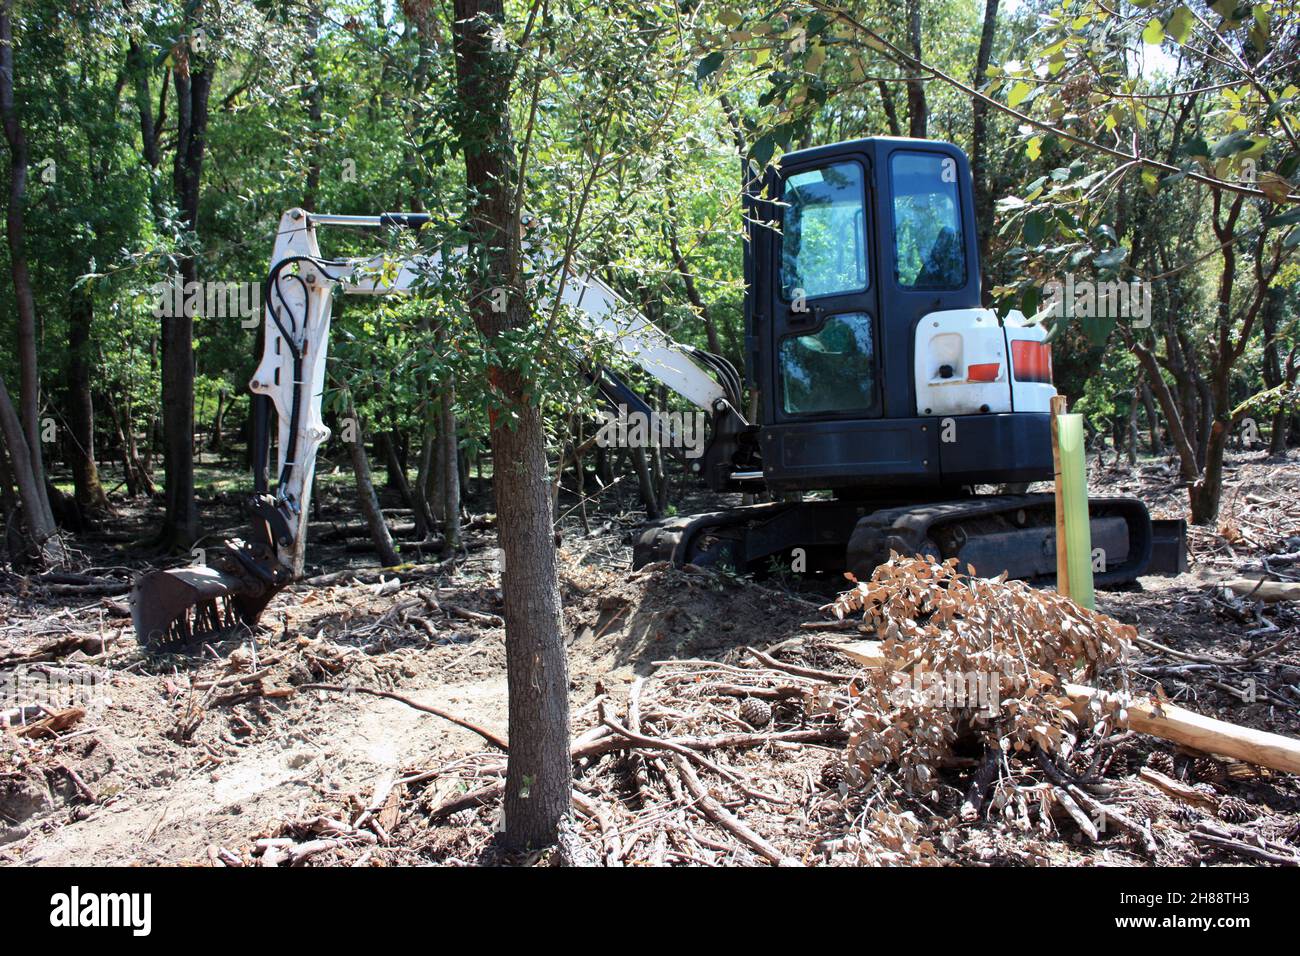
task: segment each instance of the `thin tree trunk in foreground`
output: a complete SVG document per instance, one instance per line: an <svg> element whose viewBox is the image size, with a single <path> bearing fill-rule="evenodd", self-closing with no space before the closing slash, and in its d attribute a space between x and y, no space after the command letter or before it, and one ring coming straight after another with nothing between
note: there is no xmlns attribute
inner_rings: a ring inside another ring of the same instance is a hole
<svg viewBox="0 0 1300 956"><path fill-rule="evenodd" d="M545 429L533 386L515 367L489 367L489 383L502 407L492 412L490 425L499 540L504 559L502 586L505 607L510 751L504 800L504 845L517 849L553 844L571 811L572 766L569 751L568 671L563 636L548 480ZM509 330L525 327L530 318L521 269L519 211L515 203L517 168L510 123L509 100L512 55L493 50L493 38L504 22L503 0L454 0L453 28L458 91L469 137L464 147L472 261L482 252L485 268L472 278L470 305L477 325L490 343ZM506 309L493 311L493 289L506 290Z"/></svg>
<svg viewBox="0 0 1300 956"><path fill-rule="evenodd" d="M69 318L68 345L68 378L69 418L72 435L70 446L76 503L85 512L103 512L109 510L109 501L100 480L95 454L94 429L94 407L91 382L90 337L94 313L94 302L89 290L83 287L73 292Z"/></svg>

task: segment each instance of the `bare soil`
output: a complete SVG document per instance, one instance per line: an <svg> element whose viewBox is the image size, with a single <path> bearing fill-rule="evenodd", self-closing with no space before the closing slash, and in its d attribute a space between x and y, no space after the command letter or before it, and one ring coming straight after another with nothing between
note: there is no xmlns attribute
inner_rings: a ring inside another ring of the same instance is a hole
<svg viewBox="0 0 1300 956"><path fill-rule="evenodd" d="M491 515L472 520L466 555L450 563L413 553L414 564L378 570L345 526L356 521L346 493L324 494L309 557L333 584L298 584L276 597L258 629L179 654L149 657L136 648L124 594L141 561L137 546L157 516L139 503L118 502L119 515L76 540L85 566L76 574L0 578L0 706L27 724L75 706L66 726L46 732L0 730L0 863L31 865L502 863L494 845L496 804L489 798L456 802L498 780L503 757L472 729L364 690L392 693L505 737L507 688ZM1117 828L1091 841L1068 819L1026 833L997 810L963 822L956 810L973 771L969 765L946 770L939 799L879 798L890 787L887 778L841 782L824 766L841 758L844 744L829 738L786 745L776 740L729 755L725 766L782 803L716 790L722 803L789 858L810 862L1017 864L1260 863L1300 853L1300 779L1220 761L1219 769L1158 741L1130 736L1089 742L1105 767L1097 786L1112 805L1139 807L1161 848L1154 856ZM737 710L741 700L709 692L728 668L774 692L788 678L743 650L769 648L781 664L851 675L854 668L832 645L859 633L834 628L818 595L793 594L779 579L757 582L689 569L630 570L630 536L642 516L612 508L589 515L589 533L570 517L560 548L576 739L625 714L634 683L666 722L705 734L752 730ZM1145 642L1125 674L1136 690L1155 689L1198 712L1300 738L1300 609L1237 598L1213 583L1243 572L1266 571L1285 581L1300 579L1300 468L1250 452L1233 457L1219 527L1191 529L1191 572L1099 595L1098 609L1137 627ZM575 786L598 811L580 814L581 839L612 863L760 863L763 857L700 817L700 839L687 847L660 836L627 776L636 759L610 752L579 763ZM1141 496L1158 516L1181 516L1185 499L1171 465L1151 461L1134 469L1093 467L1093 491ZM1232 797L1227 815L1179 802L1144 783L1136 773L1156 750L1169 753L1172 777L1203 788L1213 807ZM816 730L829 725L796 701L778 696L766 734ZM234 495L204 503L215 538L240 531ZM1198 824L1210 824L1262 850L1255 858L1190 836ZM854 854L843 853L845 834L854 834ZM611 854L608 831L622 833Z"/></svg>

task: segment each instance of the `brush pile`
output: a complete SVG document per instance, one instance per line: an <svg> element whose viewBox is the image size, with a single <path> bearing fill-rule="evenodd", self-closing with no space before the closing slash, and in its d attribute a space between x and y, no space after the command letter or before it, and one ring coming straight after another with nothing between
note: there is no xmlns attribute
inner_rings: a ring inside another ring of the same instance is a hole
<svg viewBox="0 0 1300 956"><path fill-rule="evenodd" d="M654 674L635 680L624 702L603 689L574 715L574 805L580 823L573 835L589 857L608 865L782 865L1067 864L1085 861L1195 863L1211 855L1300 864L1296 818L1256 806L1262 786L1294 787L1294 777L1210 761L1151 749L1152 741L1119 728L1118 715L1095 711L1079 719L1070 711L1063 684L1076 680L1123 685L1133 628L1021 583L963 576L954 565L896 557L825 608L843 622L861 615L860 629L882 641L879 665L861 669L824 637L802 636L762 651L738 647L720 659L656 660ZM407 796L392 850L375 849L376 859L464 864L501 861L494 844L506 766L505 755L485 753L441 768L413 770L403 781Z"/></svg>
<svg viewBox="0 0 1300 956"><path fill-rule="evenodd" d="M896 557L828 607L840 619L860 613L867 630L882 641L883 666L866 671L851 683L847 713L831 702L832 712L844 715L849 735L848 758L854 770L867 774L884 765L897 764L907 788L934 797L939 768L954 756L954 745L977 741L990 752L1016 753L1034 749L1068 760L1077 746L1076 720L1063 691L1066 681L1089 681L1123 661L1136 635L1135 628L1079 606L1065 597L1002 578L988 580L959 573L955 558L940 565L918 557Z"/></svg>

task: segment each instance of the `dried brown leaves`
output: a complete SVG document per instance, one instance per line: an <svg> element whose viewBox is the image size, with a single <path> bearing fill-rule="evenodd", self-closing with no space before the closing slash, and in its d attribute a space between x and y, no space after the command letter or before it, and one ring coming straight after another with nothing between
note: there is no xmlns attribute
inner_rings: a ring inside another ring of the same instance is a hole
<svg viewBox="0 0 1300 956"><path fill-rule="evenodd" d="M1062 685L1067 681L1091 678L1123 657L1136 629L1079 606L1063 595L1034 589L1023 582L980 578L959 572L955 558L938 565L926 558L894 555L865 582L844 593L828 608L839 618L859 613L880 637L887 667L865 671L850 686L848 705L826 698L826 704L847 718L850 764L865 773L890 762L899 764L907 788L927 792L934 788L938 768L952 757L955 742L971 735L1002 751L1022 751L1036 745L1049 753L1067 756L1075 744L1074 723Z"/></svg>

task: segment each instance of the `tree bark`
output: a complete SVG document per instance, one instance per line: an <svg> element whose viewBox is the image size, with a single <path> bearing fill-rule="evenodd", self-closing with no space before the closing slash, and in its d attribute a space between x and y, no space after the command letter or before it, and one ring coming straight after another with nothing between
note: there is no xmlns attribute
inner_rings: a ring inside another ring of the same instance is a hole
<svg viewBox="0 0 1300 956"><path fill-rule="evenodd" d="M460 507L461 485L460 461L455 408L455 389L453 381L450 377L444 381L439 399L440 420L438 424L437 439L440 443L441 451L438 464L444 470L440 484L443 495L443 515L442 528L444 539L444 554L452 555L461 546L461 530Z"/></svg>
<svg viewBox="0 0 1300 956"><path fill-rule="evenodd" d="M72 440L69 446L77 505L85 512L106 512L111 507L99 476L95 454L93 394L91 384L90 337L93 323L94 303L90 290L83 286L72 292L69 316L68 347L68 415Z"/></svg>
<svg viewBox="0 0 1300 956"><path fill-rule="evenodd" d="M972 141L971 160L973 195L980 258L985 267L982 271L984 289L982 293L986 304L991 301L990 291L995 283L990 247L994 224L994 212L991 177L989 170L987 143L988 104L977 96L972 103ZM982 89L986 82L986 74L991 58L996 26L999 0L986 0L982 31L972 83L972 87Z"/></svg>
<svg viewBox="0 0 1300 956"><path fill-rule="evenodd" d="M0 377L0 430L3 434L20 500L29 544L44 566L52 566L62 563L65 557L63 547L47 504L42 506L41 501L47 501L44 487L36 485L32 470L30 451L19 417L14 408L2 374Z"/></svg>
<svg viewBox="0 0 1300 956"><path fill-rule="evenodd" d="M36 333L37 323L33 291L26 255L25 232L25 210L28 152L25 132L15 106L15 73L12 0L5 0L0 6L0 117L10 154L10 182L6 223L6 232L17 313L17 341L20 376L19 419L26 450L16 450L11 446L12 461L20 488L26 487L37 522L27 524L37 546L49 560L60 561L64 558L61 540L54 536L42 537L44 528L54 526L53 514L47 492L39 421L40 383Z"/></svg>
<svg viewBox="0 0 1300 956"><path fill-rule="evenodd" d="M1185 431L1182 416L1169 389L1164 381L1154 355L1147 347L1133 340L1130 346L1146 372L1151 388L1162 408L1170 438L1179 456L1182 480L1189 482L1195 481L1199 474L1196 456Z"/></svg>
<svg viewBox="0 0 1300 956"><path fill-rule="evenodd" d="M553 526L547 480L546 436L533 385L515 367L490 366L489 384L500 404L490 416L498 533L504 560L502 587L505 608L510 750L505 791L503 843L512 849L554 844L561 821L570 817L572 777L569 743L568 669L563 638ZM512 59L509 53L493 50L493 36L504 24L503 0L454 0L454 42L458 94L469 140L464 144L471 254L480 253L483 267L472 276L470 307L479 329L491 343L508 330L524 327L530 320L521 267L519 210L515 204L517 169L508 105ZM506 290L506 309L492 310L492 289Z"/></svg>
<svg viewBox="0 0 1300 956"><path fill-rule="evenodd" d="M915 78L907 82L907 96L909 116L909 135L914 138L923 139L927 137L928 111L923 79ZM908 34L911 53L918 63L923 62L921 0L907 0Z"/></svg>
<svg viewBox="0 0 1300 956"><path fill-rule="evenodd" d="M194 488L194 461L193 457L195 357L193 347L193 316L183 314L163 317L161 332L162 411L165 478L165 515L159 542L166 548L188 549L200 535ZM177 142L173 173L174 187L183 220L192 237L197 235L199 198L208 118L208 102L212 80L211 68L182 53L172 70L177 102ZM191 254L180 257L180 277L185 286L198 281L197 258Z"/></svg>
<svg viewBox="0 0 1300 956"><path fill-rule="evenodd" d="M883 80L878 80L878 88L890 135L897 137L903 135L892 93L887 82Z"/></svg>
<svg viewBox="0 0 1300 956"><path fill-rule="evenodd" d="M673 185L670 181L667 193L668 217L666 226L670 250L675 266L682 280L687 299L704 324L709 351L716 355L721 354L721 348L715 323L696 286L694 275L680 246L676 204L673 194Z"/></svg>
<svg viewBox="0 0 1300 956"><path fill-rule="evenodd" d="M1149 431L1149 442L1148 447L1151 455L1162 455L1164 451L1164 445L1160 435L1158 414L1156 410L1154 399L1149 385L1144 379L1141 390L1141 396Z"/></svg>
<svg viewBox="0 0 1300 956"><path fill-rule="evenodd" d="M347 443L352 463L358 496L358 503L370 532L371 538L382 565L390 567L400 564L401 560L395 548L391 534L384 520L375 487L364 442L364 428L350 397L344 414L354 425L354 440Z"/></svg>

